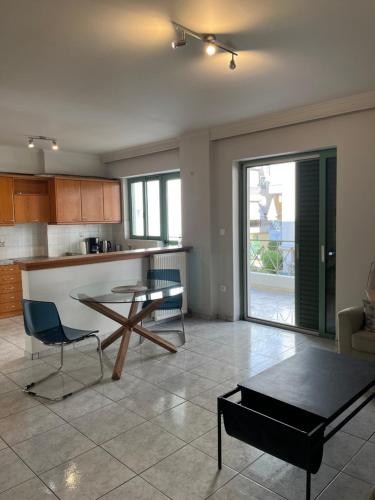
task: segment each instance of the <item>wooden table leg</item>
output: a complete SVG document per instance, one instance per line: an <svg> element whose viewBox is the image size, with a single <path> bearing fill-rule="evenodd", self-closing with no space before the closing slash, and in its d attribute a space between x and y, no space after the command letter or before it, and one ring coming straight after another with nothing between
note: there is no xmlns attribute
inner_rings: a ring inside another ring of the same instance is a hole
<svg viewBox="0 0 375 500"><path fill-rule="evenodd" d="M120 345L117 355L112 374L112 380L120 380L122 372L131 336L131 330L123 328L124 333L123 334Z"/></svg>
<svg viewBox="0 0 375 500"><path fill-rule="evenodd" d="M104 340L102 341L101 346L102 350L106 349L106 348L114 342L123 335L124 329L124 328L122 325L119 329L114 332Z"/></svg>
<svg viewBox="0 0 375 500"><path fill-rule="evenodd" d="M177 348L171 343L163 339L157 335L153 332L150 331L139 325L136 325L132 328L135 332L156 344L164 348L170 352L175 353L177 352Z"/></svg>

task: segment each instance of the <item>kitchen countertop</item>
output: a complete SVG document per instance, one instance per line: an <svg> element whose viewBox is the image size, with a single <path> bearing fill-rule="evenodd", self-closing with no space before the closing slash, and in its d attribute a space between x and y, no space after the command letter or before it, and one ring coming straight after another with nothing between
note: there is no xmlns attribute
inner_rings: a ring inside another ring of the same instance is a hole
<svg viewBox="0 0 375 500"><path fill-rule="evenodd" d="M141 258L160 253L188 252L192 247L176 245L171 245L164 247L158 247L105 253L67 256L55 257L38 257L14 259L7 259L7 263L18 263L21 269L25 271L31 271L52 268L66 267L113 261L134 259Z"/></svg>

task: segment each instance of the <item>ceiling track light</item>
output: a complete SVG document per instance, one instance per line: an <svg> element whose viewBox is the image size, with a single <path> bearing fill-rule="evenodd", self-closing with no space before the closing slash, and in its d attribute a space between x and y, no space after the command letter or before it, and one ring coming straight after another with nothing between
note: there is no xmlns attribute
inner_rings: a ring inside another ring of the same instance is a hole
<svg viewBox="0 0 375 500"><path fill-rule="evenodd" d="M172 21L172 25L173 24L178 34L178 39L172 42L172 48L174 49L178 47L185 46L187 42L186 35L199 40L205 45L205 52L210 56L214 55L219 49L232 55L229 63L229 69L233 70L236 69L236 63L234 58L239 55L234 50L234 49L217 39L214 34L204 34L196 32L176 22Z"/></svg>
<svg viewBox="0 0 375 500"><path fill-rule="evenodd" d="M59 146L56 139L54 138L43 136L28 136L28 148L35 148L35 140L37 140L48 141L52 143L52 149L56 151L57 150L59 150Z"/></svg>

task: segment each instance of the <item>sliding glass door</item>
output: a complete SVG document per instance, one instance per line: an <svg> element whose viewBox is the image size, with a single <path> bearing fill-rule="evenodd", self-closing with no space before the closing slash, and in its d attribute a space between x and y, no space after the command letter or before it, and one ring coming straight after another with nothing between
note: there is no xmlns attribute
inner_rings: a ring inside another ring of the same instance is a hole
<svg viewBox="0 0 375 500"><path fill-rule="evenodd" d="M336 179L336 155L335 150L251 163L244 166L244 222L245 317L263 322L289 326L304 330L318 331L322 334L333 334L335 322L335 253Z"/></svg>

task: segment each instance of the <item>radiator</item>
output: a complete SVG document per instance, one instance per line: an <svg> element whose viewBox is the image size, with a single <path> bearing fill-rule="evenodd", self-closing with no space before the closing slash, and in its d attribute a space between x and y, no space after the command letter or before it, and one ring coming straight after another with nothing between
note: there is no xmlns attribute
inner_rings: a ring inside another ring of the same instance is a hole
<svg viewBox="0 0 375 500"><path fill-rule="evenodd" d="M179 269L180 271L181 282L184 287L182 309L185 314L188 308L187 291L187 269L186 254L183 252L175 252L177 253L157 254L150 257L150 265L151 269ZM179 316L179 311L175 310L157 310L152 313L152 320L157 321Z"/></svg>

